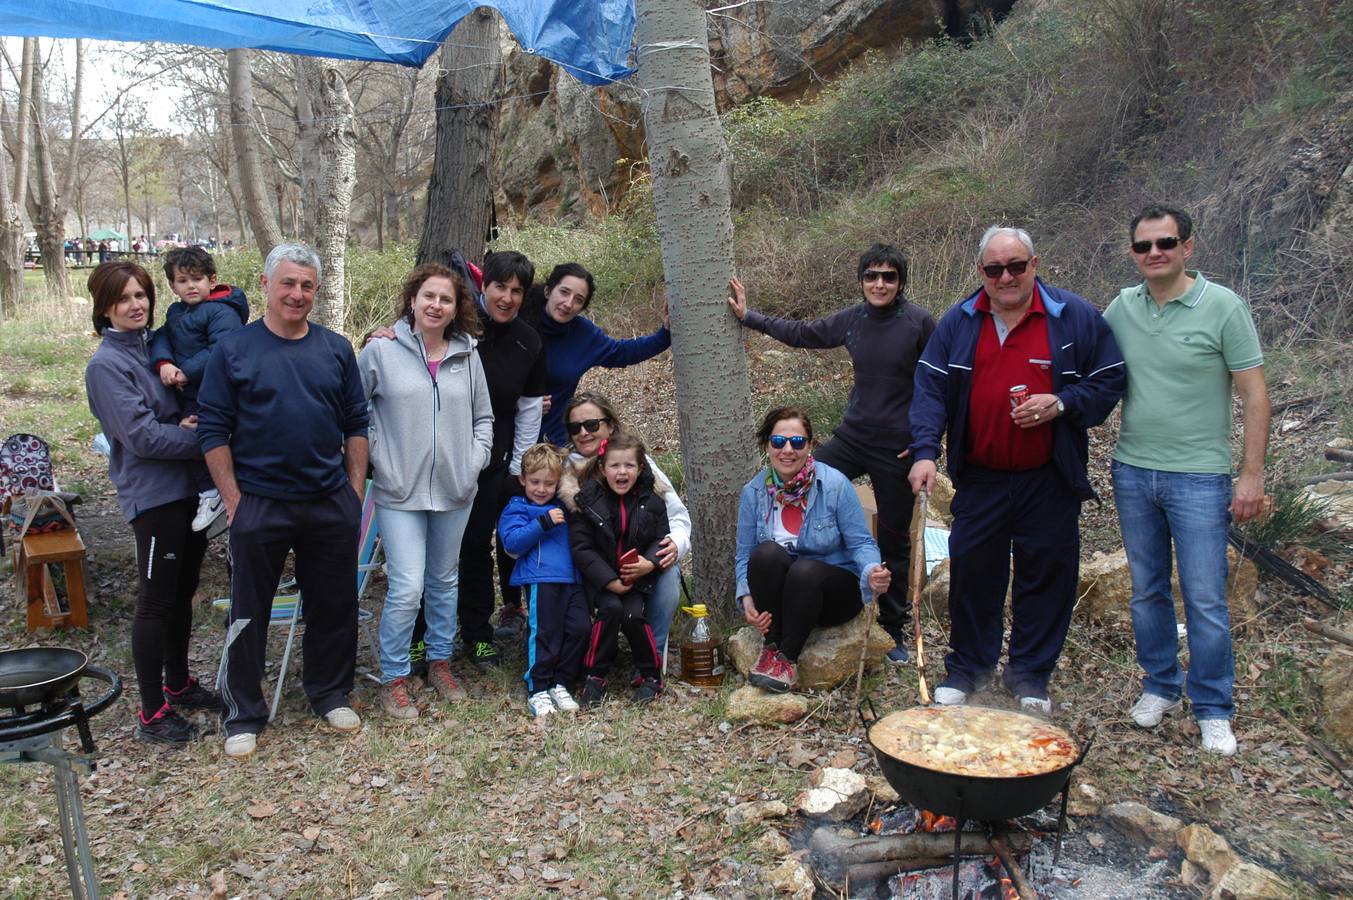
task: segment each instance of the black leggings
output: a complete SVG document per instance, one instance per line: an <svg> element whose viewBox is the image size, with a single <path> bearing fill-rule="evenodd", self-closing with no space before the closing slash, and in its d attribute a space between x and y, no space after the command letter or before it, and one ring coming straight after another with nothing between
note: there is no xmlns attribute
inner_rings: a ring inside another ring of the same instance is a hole
<svg viewBox="0 0 1353 900"><path fill-rule="evenodd" d="M777 543L767 540L753 550L748 563L748 584L757 611L771 613L771 623L764 643L776 647L791 661L796 661L813 628L838 625L853 619L863 607L859 579L848 570L816 560L796 559Z"/></svg>
<svg viewBox="0 0 1353 900"><path fill-rule="evenodd" d="M131 522L136 540L138 576L138 595L132 627L132 650L143 711L147 717L154 715L165 703L163 685L177 691L187 685L189 676L187 652L192 623L192 603L207 542L205 532L194 532L190 527L198 506L197 495L146 510Z"/></svg>

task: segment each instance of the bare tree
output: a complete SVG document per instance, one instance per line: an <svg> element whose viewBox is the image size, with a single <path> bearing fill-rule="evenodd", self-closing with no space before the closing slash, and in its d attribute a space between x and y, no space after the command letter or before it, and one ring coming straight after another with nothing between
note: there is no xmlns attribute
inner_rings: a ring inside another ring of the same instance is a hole
<svg viewBox="0 0 1353 900"><path fill-rule="evenodd" d="M69 102L69 136L64 168L58 181L56 154L56 137L48 131L52 124L47 121L47 100L44 79L41 72L35 72L31 82L30 95L33 131L36 191L30 189L26 198L29 215L34 224L44 262L43 269L48 296L64 299L70 296L70 283L64 260L64 222L80 157L82 128L80 124L85 45L83 40L75 40L75 75Z"/></svg>
<svg viewBox="0 0 1353 900"><path fill-rule="evenodd" d="M37 53L37 38L27 38L23 41L20 67L17 72L18 91L13 129L5 129L5 150L0 150L0 322L9 313L15 311L22 298L23 284L23 255L26 250L21 212L26 207L31 108L30 104L31 88ZM11 120L7 105L0 100L0 121L8 124ZM11 154L13 158L13 181L9 181L8 159ZM14 66L6 53L5 60L13 71Z"/></svg>
<svg viewBox="0 0 1353 900"><path fill-rule="evenodd" d="M307 59L305 82L309 97L317 106L315 137L315 151L318 158L318 178L316 184L316 225L315 243L322 262L322 279L316 298L316 314L320 323L341 333L344 329L346 316L345 289L345 257L351 201L355 180L356 138L353 126L353 107L346 83L338 69Z"/></svg>
<svg viewBox="0 0 1353 900"><path fill-rule="evenodd" d="M501 20L495 11L482 7L464 17L448 37L440 52L441 69L436 90L436 145L432 175L429 183L425 225L416 256L418 262L442 260L450 249L459 249L469 258L482 260L492 211L499 104L497 100L505 80L500 47Z"/></svg>
<svg viewBox="0 0 1353 900"><path fill-rule="evenodd" d="M694 528L697 596L730 597L733 589L733 546L739 489L753 469L749 375L740 331L726 304L727 281L734 272L730 156L715 103L703 6L696 0L636 0L640 89L645 93L644 116L667 295L672 301L671 322L679 424L685 480L690 489Z"/></svg>
<svg viewBox="0 0 1353 900"><path fill-rule="evenodd" d="M227 52L231 131L237 159L238 177L243 196L245 210L258 250L265 256L274 246L282 241L282 233L277 220L268 208L261 165L252 135L252 119L254 102L249 50L235 49Z"/></svg>
<svg viewBox="0 0 1353 900"><path fill-rule="evenodd" d="M374 102L364 103L354 97L359 116L368 115L373 117L358 134L359 145L370 164L364 167L373 184L371 194L372 210L378 248L383 250L386 238L397 241L403 237L400 207L406 174L401 159L406 134L413 119L420 91L422 69L413 68L391 73L380 73L381 77L370 79L376 96Z"/></svg>

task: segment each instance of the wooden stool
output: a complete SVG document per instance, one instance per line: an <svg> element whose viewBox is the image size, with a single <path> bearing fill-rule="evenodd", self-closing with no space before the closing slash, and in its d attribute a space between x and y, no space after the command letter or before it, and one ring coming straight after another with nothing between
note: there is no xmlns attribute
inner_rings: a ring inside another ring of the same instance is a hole
<svg viewBox="0 0 1353 900"><path fill-rule="evenodd" d="M76 528L67 528L56 531L24 535L18 554L18 567L21 599L27 602L27 629L31 633L40 627L88 627L88 615L83 565L87 550ZM69 610L61 612L48 566L57 563L63 564Z"/></svg>

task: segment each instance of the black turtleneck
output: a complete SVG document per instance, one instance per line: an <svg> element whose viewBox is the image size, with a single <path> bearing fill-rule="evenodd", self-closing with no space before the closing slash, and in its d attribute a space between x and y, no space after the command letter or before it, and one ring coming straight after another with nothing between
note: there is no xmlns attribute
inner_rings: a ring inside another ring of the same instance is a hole
<svg viewBox="0 0 1353 900"><path fill-rule="evenodd" d="M483 332L478 343L478 350L484 371L494 417L494 436L490 465L507 465L510 461L515 433L516 403L523 397L538 397L546 395L546 368L542 342L538 333L519 316L504 325L494 322L481 307L479 311Z"/></svg>
<svg viewBox="0 0 1353 900"><path fill-rule="evenodd" d="M742 324L788 345L808 349L823 349L844 346L853 360L854 380L845 414L835 433L868 446L900 451L910 444L909 408L912 396L914 372L922 351L936 325L929 312L901 298L883 309L862 302L822 318L808 321L771 317L749 310Z"/></svg>

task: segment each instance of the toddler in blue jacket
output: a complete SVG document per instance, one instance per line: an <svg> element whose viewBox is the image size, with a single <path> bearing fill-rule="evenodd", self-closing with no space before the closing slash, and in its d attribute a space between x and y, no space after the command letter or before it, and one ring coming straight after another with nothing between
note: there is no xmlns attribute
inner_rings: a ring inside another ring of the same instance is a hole
<svg viewBox="0 0 1353 900"><path fill-rule="evenodd" d="M168 307L164 323L155 333L150 348L151 364L165 386L179 389L183 399L180 405L186 416L197 412L196 398L210 353L221 337L247 323L249 310L245 294L237 287L218 284L213 258L202 247L176 247L165 255L163 267L172 292L179 299ZM200 494L198 511L192 523L193 531L203 531L226 511L217 489L212 488Z"/></svg>
<svg viewBox="0 0 1353 900"><path fill-rule="evenodd" d="M571 555L566 515L559 499L561 482L573 479L567 472L561 452L547 444L536 444L523 454L519 479L526 495L511 498L501 515L498 526L500 542L505 551L516 560L509 584L526 588L524 600L529 609L528 668L524 676L531 714L537 718L558 711L576 712L579 707L567 688L577 677L591 624L588 607Z"/></svg>

